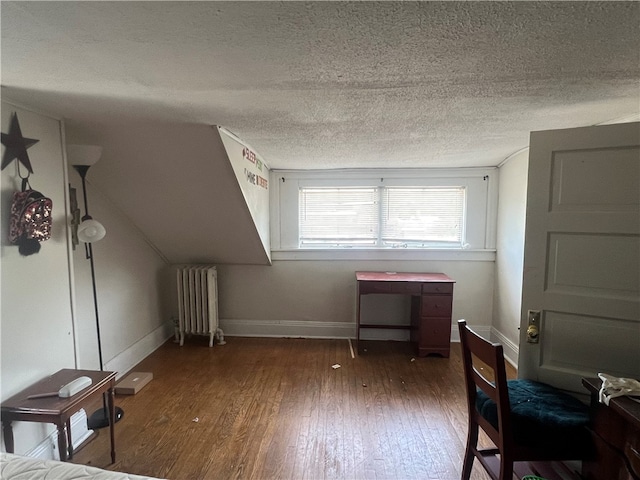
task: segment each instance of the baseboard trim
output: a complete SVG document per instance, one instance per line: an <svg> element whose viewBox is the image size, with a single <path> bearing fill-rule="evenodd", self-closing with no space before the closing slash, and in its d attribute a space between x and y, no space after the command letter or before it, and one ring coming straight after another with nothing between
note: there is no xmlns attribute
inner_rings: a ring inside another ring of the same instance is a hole
<svg viewBox="0 0 640 480"><path fill-rule="evenodd" d="M517 369L518 364L519 350L519 346L506 337L503 333L491 326L491 340L499 343L503 345L504 356L507 361L513 366Z"/></svg>
<svg viewBox="0 0 640 480"><path fill-rule="evenodd" d="M355 322L325 322L294 320L254 320L220 319L220 326L224 332L225 336L268 337L284 338L288 337L305 338L355 338ZM402 336L407 332L392 330L381 330L370 333L363 331L362 339L398 340L403 340ZM484 338L490 339L493 331L492 327L488 325L472 325L473 329ZM460 342L457 323L451 326L451 342Z"/></svg>
<svg viewBox="0 0 640 480"><path fill-rule="evenodd" d="M470 325L471 328L479 335L489 341L500 343L503 347L505 360L517 369L519 350L519 346L507 338L503 333L491 326L485 325ZM456 343L460 341L457 325L452 328L451 341Z"/></svg>
<svg viewBox="0 0 640 480"><path fill-rule="evenodd" d="M355 338L355 323L351 322L326 322L291 320L250 320L228 319L220 319L220 327L226 336L268 337L287 338L285 337L306 338Z"/></svg>
<svg viewBox="0 0 640 480"><path fill-rule="evenodd" d="M105 363L104 370L111 371L116 371L118 379L123 377L127 373L137 364L166 342L168 338L174 335L174 324L171 320L164 323L112 359Z"/></svg>
<svg viewBox="0 0 640 480"><path fill-rule="evenodd" d="M44 460L60 460L60 454L57 441L57 429L54 429L46 438L35 447L24 454L26 456ZM81 409L70 417L71 426L71 435L74 450L78 449L81 444L91 437L93 431L87 429L87 416L85 410Z"/></svg>
<svg viewBox="0 0 640 480"><path fill-rule="evenodd" d="M469 325L469 327L473 329L473 331L482 337L488 340L490 338L491 326L483 325ZM455 322L452 326L451 338L451 342L460 343L460 337L457 322Z"/></svg>

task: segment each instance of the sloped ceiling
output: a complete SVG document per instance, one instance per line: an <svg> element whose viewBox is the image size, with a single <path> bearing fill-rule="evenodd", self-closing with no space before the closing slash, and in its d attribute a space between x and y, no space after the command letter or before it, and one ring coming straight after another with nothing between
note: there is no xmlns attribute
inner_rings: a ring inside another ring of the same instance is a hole
<svg viewBox="0 0 640 480"><path fill-rule="evenodd" d="M130 122L124 125L102 125L98 142L109 145L102 158L88 171L88 179L136 224L138 228L170 263L270 264L270 255L265 250L217 129L215 126L184 124L140 123Z"/></svg>
<svg viewBox="0 0 640 480"><path fill-rule="evenodd" d="M115 200L127 186L127 170L136 167L139 157L115 131L126 132L129 139L153 130L170 136L176 147L170 156L157 148L145 188L154 189L191 180L173 167L182 157L210 163L191 136L203 126L223 125L259 152L271 169L291 169L495 166L528 144L529 131L573 127L629 118L640 115L640 2L87 2L2 2L2 96L65 118L69 138L78 143L93 142L105 147L103 174L93 178ZM127 205L119 205L143 228Z"/></svg>

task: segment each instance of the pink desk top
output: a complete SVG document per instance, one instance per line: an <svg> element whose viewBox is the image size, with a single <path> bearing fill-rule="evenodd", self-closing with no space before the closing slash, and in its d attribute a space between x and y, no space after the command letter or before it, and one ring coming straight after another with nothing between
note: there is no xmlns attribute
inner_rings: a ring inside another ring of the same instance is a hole
<svg viewBox="0 0 640 480"><path fill-rule="evenodd" d="M442 273L422 273L400 272L356 272L356 277L357 281L396 282L417 282L421 283L428 282L432 282L455 283L455 280Z"/></svg>

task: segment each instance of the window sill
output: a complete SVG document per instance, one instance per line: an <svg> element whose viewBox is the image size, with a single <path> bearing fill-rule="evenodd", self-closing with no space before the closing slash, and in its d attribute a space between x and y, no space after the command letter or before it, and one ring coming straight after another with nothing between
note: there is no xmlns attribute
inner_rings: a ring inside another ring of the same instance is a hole
<svg viewBox="0 0 640 480"><path fill-rule="evenodd" d="M332 261L355 260L374 261L383 260L416 261L434 260L445 261L486 261L491 262L495 261L496 250L475 250L467 249L463 250L445 249L293 249L289 250L271 250L271 261Z"/></svg>

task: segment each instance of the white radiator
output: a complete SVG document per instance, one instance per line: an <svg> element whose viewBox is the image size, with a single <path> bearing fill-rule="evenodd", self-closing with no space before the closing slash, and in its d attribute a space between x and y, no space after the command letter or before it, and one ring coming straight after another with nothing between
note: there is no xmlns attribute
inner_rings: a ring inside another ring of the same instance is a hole
<svg viewBox="0 0 640 480"><path fill-rule="evenodd" d="M217 274L216 267L207 265L183 265L177 267L178 319L178 329L180 346L184 345L184 338L185 334L209 335L209 347L213 346L214 337L218 337L218 344L225 344L222 330L219 328L218 313Z"/></svg>

